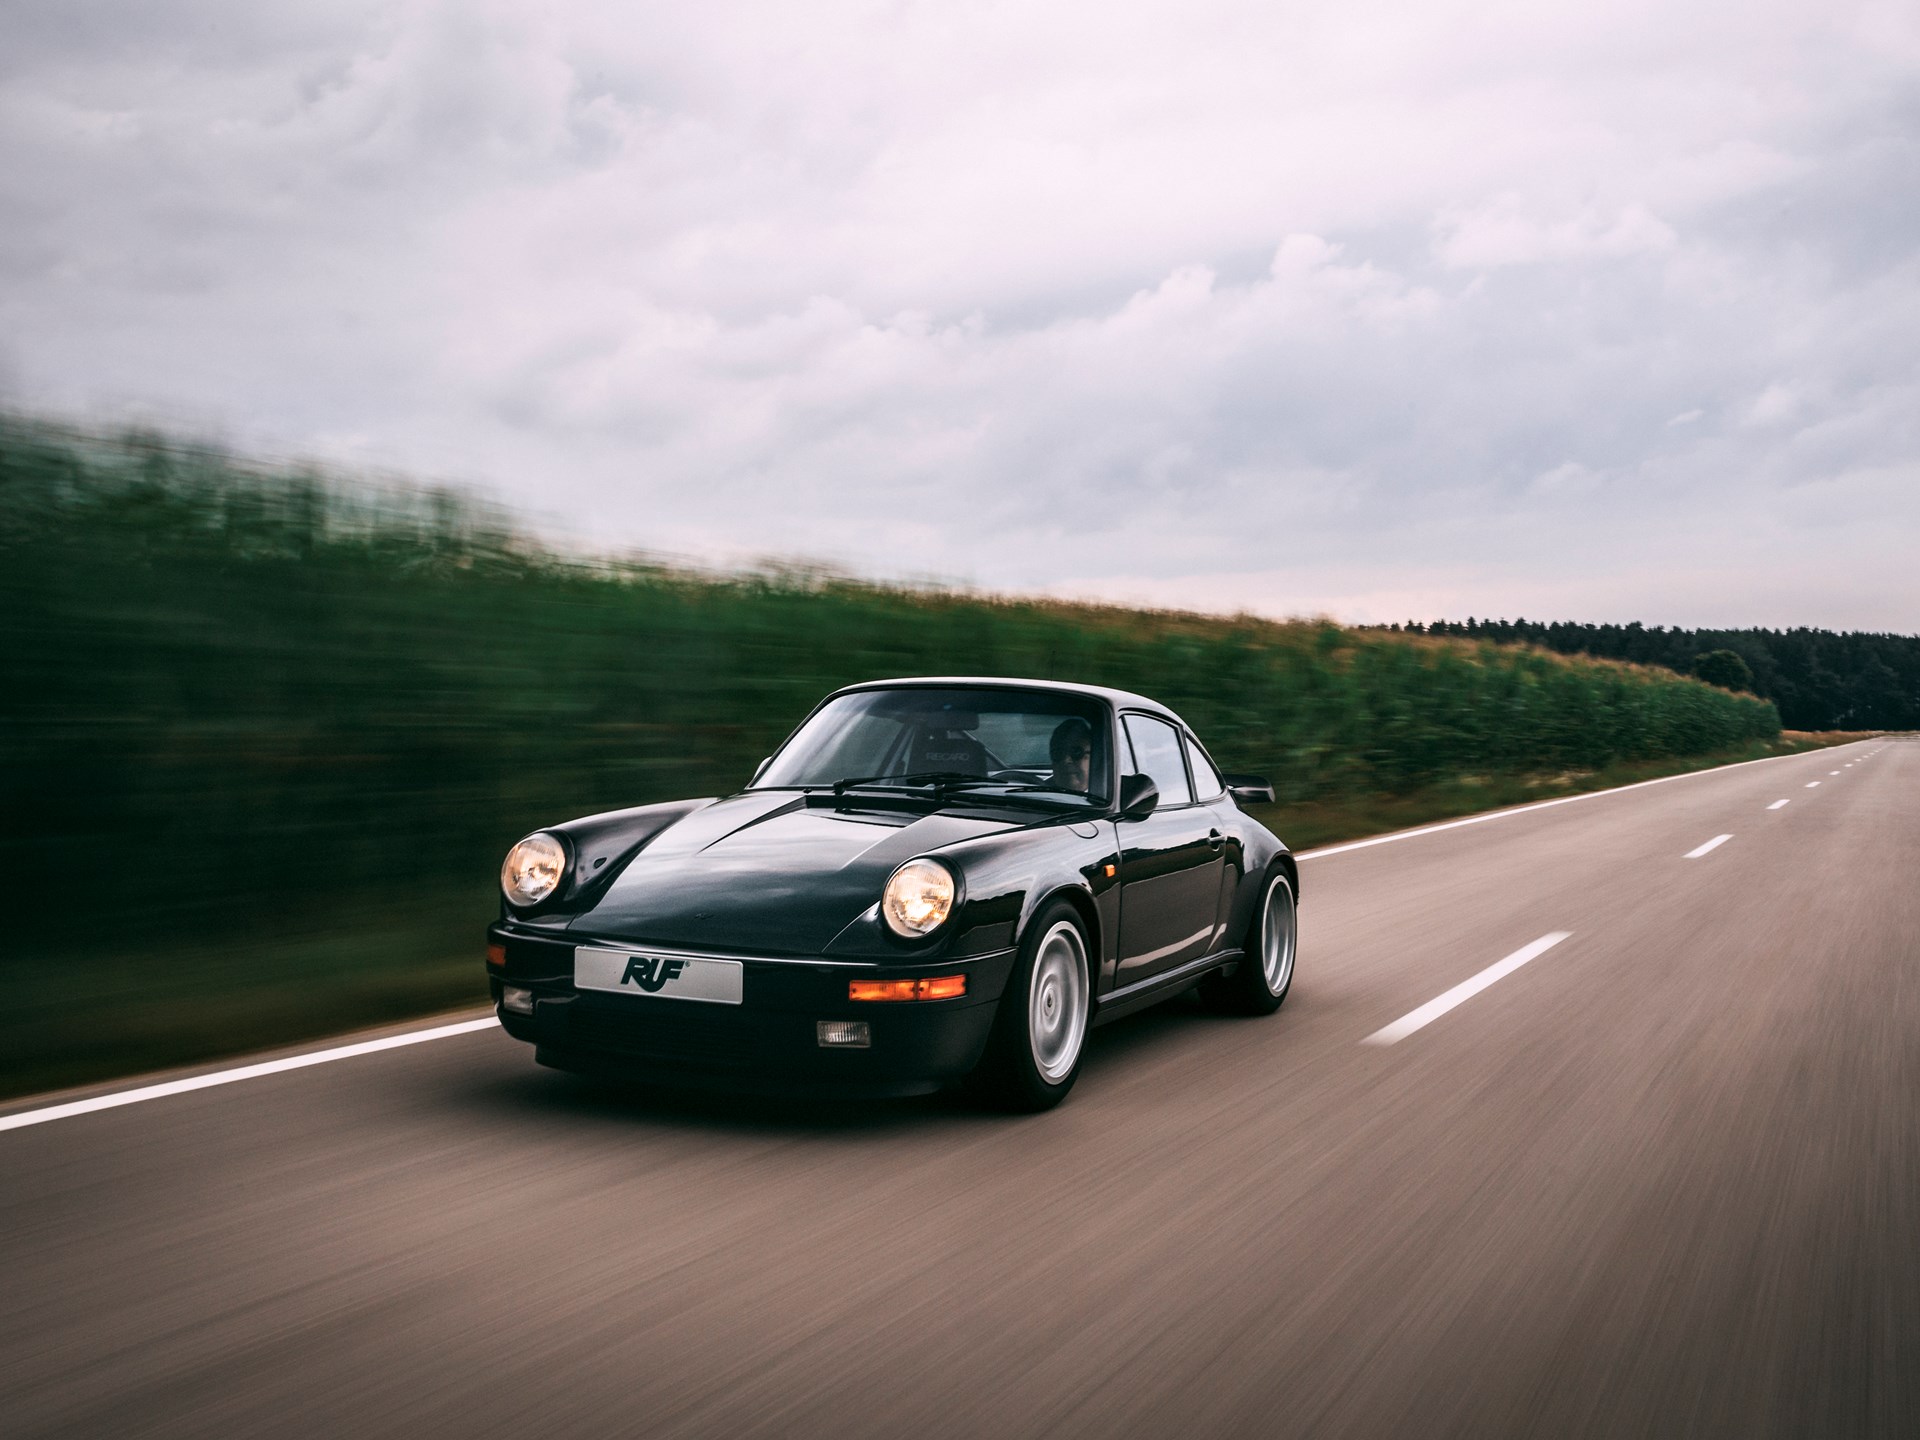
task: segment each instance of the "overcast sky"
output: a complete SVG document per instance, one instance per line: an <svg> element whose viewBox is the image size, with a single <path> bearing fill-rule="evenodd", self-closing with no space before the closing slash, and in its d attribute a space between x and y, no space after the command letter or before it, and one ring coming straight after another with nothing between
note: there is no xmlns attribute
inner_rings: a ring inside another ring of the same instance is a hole
<svg viewBox="0 0 1920 1440"><path fill-rule="evenodd" d="M3 4L0 55L0 397L67 416L164 416L252 447L475 484L600 546L719 558L819 557L867 574L1352 620L1474 615L1920 630L1920 8L1911 1L1296 4L930 3L688 4L189 0Z"/></svg>

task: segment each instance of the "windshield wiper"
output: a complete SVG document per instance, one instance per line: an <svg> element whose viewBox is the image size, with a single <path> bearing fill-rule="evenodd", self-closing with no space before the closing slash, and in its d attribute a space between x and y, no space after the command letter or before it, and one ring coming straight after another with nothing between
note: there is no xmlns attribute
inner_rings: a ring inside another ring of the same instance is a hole
<svg viewBox="0 0 1920 1440"><path fill-rule="evenodd" d="M944 788L955 782L978 780L982 778L965 772L944 770L899 774L883 774L865 777L848 777L834 782L831 788L835 794L842 794L849 789L864 787L885 788L900 788L917 785L933 785L937 788Z"/></svg>
<svg viewBox="0 0 1920 1440"><path fill-rule="evenodd" d="M993 798L1010 803L1035 803L1028 797L1035 792L1045 792L1085 799L1079 792L1062 791L1050 786L1041 786L953 771L931 771L914 773L845 778L833 784L832 791L837 797L852 789L899 790L929 787L932 793L927 797L937 802L949 793L989 790L998 792ZM1041 808L1056 808L1042 799Z"/></svg>

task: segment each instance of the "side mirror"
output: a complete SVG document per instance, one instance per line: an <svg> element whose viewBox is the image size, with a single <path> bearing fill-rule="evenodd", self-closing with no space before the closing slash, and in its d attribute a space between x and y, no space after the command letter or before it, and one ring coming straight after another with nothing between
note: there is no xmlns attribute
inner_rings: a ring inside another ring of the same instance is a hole
<svg viewBox="0 0 1920 1440"><path fill-rule="evenodd" d="M1154 781L1144 774L1130 774L1123 777L1120 788L1119 807L1120 819L1131 820L1144 819L1154 811L1160 798L1158 788Z"/></svg>
<svg viewBox="0 0 1920 1440"><path fill-rule="evenodd" d="M756 768L749 782L749 788L758 783L770 765L772 756L768 756L763 759Z"/></svg>
<svg viewBox="0 0 1920 1440"><path fill-rule="evenodd" d="M1229 792L1238 804L1275 804L1275 795L1271 782L1264 777L1246 774L1228 774L1223 777L1227 784Z"/></svg>

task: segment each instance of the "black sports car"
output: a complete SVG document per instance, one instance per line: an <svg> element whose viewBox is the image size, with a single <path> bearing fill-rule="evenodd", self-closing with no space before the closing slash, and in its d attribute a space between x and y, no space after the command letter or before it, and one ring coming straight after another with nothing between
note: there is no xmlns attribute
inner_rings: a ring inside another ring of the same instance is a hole
<svg viewBox="0 0 1920 1440"><path fill-rule="evenodd" d="M1295 960L1298 877L1292 854L1236 802L1272 801L1272 789L1257 777L1222 775L1178 715L1128 692L1053 682L963 678L897 680L852 686L826 697L738 794L613 811L540 830L515 844L502 867L503 915L488 931L488 975L502 1025L555 1068L676 1080L773 1082L802 1088L914 1093L966 1076L1009 1107L1042 1110L1074 1085L1088 1028L1199 984L1210 1003L1244 1013L1272 1013L1287 997Z"/></svg>

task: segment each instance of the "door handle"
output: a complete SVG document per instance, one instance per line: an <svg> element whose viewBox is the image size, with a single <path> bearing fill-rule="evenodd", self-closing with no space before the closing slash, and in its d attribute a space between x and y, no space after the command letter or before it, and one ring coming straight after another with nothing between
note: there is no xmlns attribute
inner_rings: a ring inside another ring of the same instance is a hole
<svg viewBox="0 0 1920 1440"><path fill-rule="evenodd" d="M1211 848L1218 849L1223 846L1225 836L1217 829L1212 829L1208 832L1207 843Z"/></svg>

